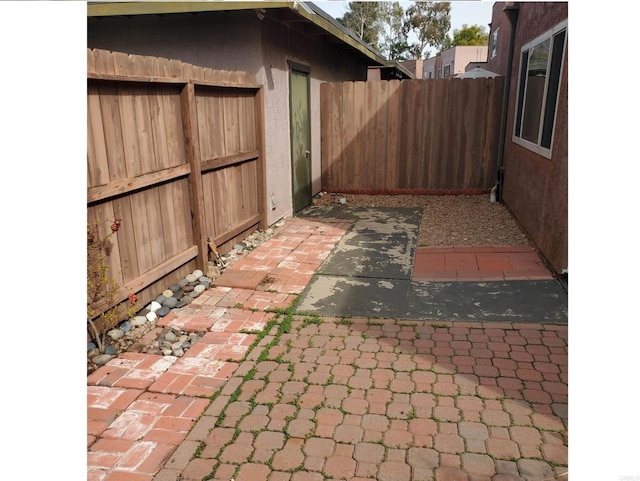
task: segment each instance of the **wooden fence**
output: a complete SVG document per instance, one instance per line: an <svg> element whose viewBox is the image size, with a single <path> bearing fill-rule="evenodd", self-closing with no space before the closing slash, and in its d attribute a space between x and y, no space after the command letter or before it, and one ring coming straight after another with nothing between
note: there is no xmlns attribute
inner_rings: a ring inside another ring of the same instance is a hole
<svg viewBox="0 0 640 481"><path fill-rule="evenodd" d="M121 218L121 227L112 240L113 245L107 260L120 287L115 303L119 303L135 292L141 303L147 303L170 285L195 269L205 270L207 258L207 237L211 238L222 252L228 251L235 241L257 227L265 228L264 193L263 90L249 73L216 71L173 60L88 49L88 222L100 221L102 237L110 233L110 219Z"/></svg>
<svg viewBox="0 0 640 481"><path fill-rule="evenodd" d="M350 82L323 83L321 87L322 181L323 189L330 192L357 193L446 193L485 192L493 186L496 178L496 160L499 134L503 77L491 79L456 79Z"/></svg>

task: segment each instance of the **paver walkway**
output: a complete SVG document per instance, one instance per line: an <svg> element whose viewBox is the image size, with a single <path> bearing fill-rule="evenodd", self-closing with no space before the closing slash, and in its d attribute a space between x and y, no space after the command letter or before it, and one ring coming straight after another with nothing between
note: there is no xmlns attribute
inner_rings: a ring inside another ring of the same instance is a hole
<svg viewBox="0 0 640 481"><path fill-rule="evenodd" d="M242 481L389 480L520 480L567 479L567 326L525 323L455 322L352 318L331 318L295 313L295 299L350 225L345 221L293 219L280 232L226 271L267 272L253 276L255 286L236 287L219 285L202 293L192 304L163 318L161 324L208 333L181 358L129 353L116 358L88 377L88 480L177 481L213 479ZM239 278L230 274L229 283Z"/></svg>

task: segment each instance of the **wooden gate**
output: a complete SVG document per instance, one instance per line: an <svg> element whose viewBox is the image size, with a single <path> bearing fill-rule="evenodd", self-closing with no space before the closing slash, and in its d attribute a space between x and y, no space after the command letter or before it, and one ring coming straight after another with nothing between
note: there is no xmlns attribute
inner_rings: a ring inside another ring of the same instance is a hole
<svg viewBox="0 0 640 481"><path fill-rule="evenodd" d="M504 78L498 77L489 79L456 79L349 82L322 83L321 88L322 183L324 190L334 192L405 193L443 193L487 191L492 187L496 178L497 152L500 124L501 102Z"/></svg>

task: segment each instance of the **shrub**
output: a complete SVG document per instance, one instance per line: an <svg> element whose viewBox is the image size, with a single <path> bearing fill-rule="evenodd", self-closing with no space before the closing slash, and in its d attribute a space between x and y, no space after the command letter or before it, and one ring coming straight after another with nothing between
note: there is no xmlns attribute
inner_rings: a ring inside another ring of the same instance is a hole
<svg viewBox="0 0 640 481"><path fill-rule="evenodd" d="M135 295L129 295L129 302L130 306L126 309L126 303L116 303L116 297L120 288L116 279L111 273L111 269L106 259L112 248L111 237L115 236L121 224L121 220L116 218L111 225L111 232L104 237L100 236L100 222L96 221L87 224L87 327L91 338L101 353L105 351L106 345L106 338L108 331L114 327L123 319L137 312Z"/></svg>

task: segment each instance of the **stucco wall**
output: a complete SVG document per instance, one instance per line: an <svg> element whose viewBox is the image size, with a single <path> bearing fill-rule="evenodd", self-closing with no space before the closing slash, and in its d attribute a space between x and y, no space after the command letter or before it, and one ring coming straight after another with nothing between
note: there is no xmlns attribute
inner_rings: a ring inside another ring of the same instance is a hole
<svg viewBox="0 0 640 481"><path fill-rule="evenodd" d="M541 35L568 18L568 3L527 3L521 2L518 17L518 25L514 48L514 69L511 77L510 96L504 158L504 181L503 200L515 216L557 273L568 267L568 84L568 43L565 47L564 63L560 82L559 99L557 109L551 159L542 156L513 142L514 119L518 86L518 67L520 60L520 52L523 45ZM508 28L501 28L504 48L498 56L506 55Z"/></svg>
<svg viewBox="0 0 640 481"><path fill-rule="evenodd" d="M312 191L315 195L321 188L320 83L325 81L366 80L366 65L347 51L339 51L322 40L322 36L306 36L266 16L261 22L253 11L203 13L196 15L179 15L88 18L88 47L145 55L166 57L221 70L243 70L253 73L259 83L264 85L265 110L265 151L267 169L266 178L267 188L265 201L268 209L267 223L271 225L281 218L292 214L291 162L289 116L289 60L309 66L310 70ZM276 202L276 209L269 208L272 195Z"/></svg>
<svg viewBox="0 0 640 481"><path fill-rule="evenodd" d="M452 75L454 75L465 72L465 68L469 62L484 62L487 58L487 46L459 46L454 48L455 55L453 68L452 69Z"/></svg>

